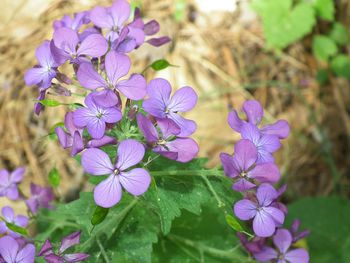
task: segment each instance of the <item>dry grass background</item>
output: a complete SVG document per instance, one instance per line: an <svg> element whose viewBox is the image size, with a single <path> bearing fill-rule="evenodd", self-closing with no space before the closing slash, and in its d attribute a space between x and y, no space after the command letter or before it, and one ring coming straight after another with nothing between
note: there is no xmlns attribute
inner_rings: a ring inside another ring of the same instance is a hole
<svg viewBox="0 0 350 263"><path fill-rule="evenodd" d="M218 154L222 151L233 152L233 143L240 138L226 124L226 117L231 107L240 108L244 100L253 97L261 101L266 110L266 120L271 121L280 118L288 119L292 128L292 135L284 142L284 146L278 155L278 161L282 166L282 171L290 187L290 198L308 195L327 195L332 194L334 178L338 178L343 186L348 187L350 175L349 168L350 161L349 154L350 123L349 118L350 93L349 82L332 78L329 85L320 87L315 80L317 63L310 53L310 38L296 44L279 54L265 50L261 23L246 10L247 1L242 1L234 12L219 11L207 13L202 10L192 1L186 1L185 18L176 22L173 15L176 9L175 0L141 0L145 17L154 18L161 22L162 33L173 37L173 44L157 49L146 45L133 54L135 63L134 70L139 72L153 60L164 57L180 68L169 68L158 75L168 78L174 86L191 85L198 91L200 98L197 108L187 116L197 120L198 128L196 136L201 148L200 155L210 158L210 166L218 165ZM66 108L49 108L39 117L33 115L33 102L37 95L36 89L24 86L23 73L35 63L34 50L45 39L49 39L52 33L51 23L65 14L69 14L87 9L96 4L106 4L111 1L86 0L82 1L34 0L2 0L0 25L0 167L11 169L24 164L27 168L26 185L31 181L46 185L48 172L56 165L62 176L61 193L73 192L82 186L82 171L78 164L54 141L49 140L46 136L51 127L56 123L62 121ZM345 1L339 1L339 19L348 25L350 5ZM154 77L154 73L147 72L147 79ZM345 187L344 194L349 194Z"/></svg>

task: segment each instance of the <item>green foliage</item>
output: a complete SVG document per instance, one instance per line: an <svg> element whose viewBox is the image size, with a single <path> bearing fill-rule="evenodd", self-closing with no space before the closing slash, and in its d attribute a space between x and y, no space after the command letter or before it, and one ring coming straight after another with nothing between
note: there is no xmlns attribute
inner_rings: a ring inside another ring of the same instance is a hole
<svg viewBox="0 0 350 263"><path fill-rule="evenodd" d="M302 199L292 204L288 208L289 212L287 224L290 224L292 219L299 218L302 222L302 228L311 230L311 234L307 239L307 243L310 250L310 256L313 262L321 263L344 262L344 263L349 262L349 251L350 238L348 234L350 233L350 202L339 197L316 197Z"/></svg>
<svg viewBox="0 0 350 263"><path fill-rule="evenodd" d="M105 219L108 214L109 210L108 208L104 208L99 206L97 206L91 218L91 224L94 226L100 224Z"/></svg>
<svg viewBox="0 0 350 263"><path fill-rule="evenodd" d="M294 5L292 0L253 0L252 5L253 9L262 17L265 36L268 47L278 49L282 49L300 39L312 31L312 29L316 21L313 6L310 4L303 1Z"/></svg>
<svg viewBox="0 0 350 263"><path fill-rule="evenodd" d="M330 65L332 70L337 76L342 77L349 79L350 79L350 59L348 56L344 55L338 55L332 60Z"/></svg>
<svg viewBox="0 0 350 263"><path fill-rule="evenodd" d="M163 70L164 69L170 66L170 64L167 60L163 59L162 59L154 61L151 65L151 68L157 71Z"/></svg>
<svg viewBox="0 0 350 263"><path fill-rule="evenodd" d="M324 85L329 81L328 72L326 69L320 69L317 71L316 78L317 82L321 85Z"/></svg>
<svg viewBox="0 0 350 263"><path fill-rule="evenodd" d="M334 19L335 12L334 1L332 0L315 0L314 7L316 12L319 17L327 21L333 21Z"/></svg>
<svg viewBox="0 0 350 263"><path fill-rule="evenodd" d="M64 105L60 102L52 99L46 99L38 101L38 102L44 106L51 107L56 107L62 105Z"/></svg>
<svg viewBox="0 0 350 263"><path fill-rule="evenodd" d="M52 187L57 188L59 186L60 182L60 176L59 172L56 167L55 167L51 169L49 173L48 178L49 183Z"/></svg>
<svg viewBox="0 0 350 263"><path fill-rule="evenodd" d="M329 34L329 37L339 45L345 45L349 43L350 39L349 33L346 27L339 23L334 23L331 30Z"/></svg>
<svg viewBox="0 0 350 263"><path fill-rule="evenodd" d="M27 229L21 227L14 224L10 222L6 222L6 226L11 230L12 230L12 231L24 236L28 236L28 234Z"/></svg>
<svg viewBox="0 0 350 263"><path fill-rule="evenodd" d="M334 43L332 39L326 36L321 35L317 35L315 36L314 36L312 45L313 53L316 58L321 61L327 61L330 57L335 55L338 51L337 45Z"/></svg>

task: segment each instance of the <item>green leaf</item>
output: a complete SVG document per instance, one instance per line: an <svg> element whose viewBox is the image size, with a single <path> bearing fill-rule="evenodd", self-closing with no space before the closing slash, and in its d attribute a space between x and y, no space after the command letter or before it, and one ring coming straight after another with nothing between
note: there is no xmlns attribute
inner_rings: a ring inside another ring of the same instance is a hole
<svg viewBox="0 0 350 263"><path fill-rule="evenodd" d="M341 24L336 22L337 23L334 23L332 28L329 34L329 37L338 44L341 45L345 45L349 43L350 41L349 31L348 31L346 27Z"/></svg>
<svg viewBox="0 0 350 263"><path fill-rule="evenodd" d="M164 59L160 59L155 61L150 65L153 70L159 71L164 69L172 65L168 62L168 61Z"/></svg>
<svg viewBox="0 0 350 263"><path fill-rule="evenodd" d="M185 19L186 15L186 6L187 8L186 1L184 0L176 0L175 3L175 9L174 16L176 21L179 22L183 21Z"/></svg>
<svg viewBox="0 0 350 263"><path fill-rule="evenodd" d="M52 187L57 188L59 186L60 182L60 176L59 172L55 166L49 173L48 178L49 182Z"/></svg>
<svg viewBox="0 0 350 263"><path fill-rule="evenodd" d="M94 226L99 224L103 222L103 221L106 217L109 211L109 209L108 208L104 208L99 206L97 206L91 218L91 224Z"/></svg>
<svg viewBox="0 0 350 263"><path fill-rule="evenodd" d="M231 228L238 232L240 232L244 231L243 227L241 225L238 220L234 217L230 215L226 215L226 221L229 226L231 226Z"/></svg>
<svg viewBox="0 0 350 263"><path fill-rule="evenodd" d="M28 236L28 234L27 229L21 227L9 222L6 222L6 226L11 230L15 232L24 236Z"/></svg>
<svg viewBox="0 0 350 263"><path fill-rule="evenodd" d="M337 76L342 77L349 79L350 79L350 60L348 56L344 55L337 55L331 62L331 68L332 70Z"/></svg>
<svg viewBox="0 0 350 263"><path fill-rule="evenodd" d="M312 45L313 53L316 58L321 61L327 61L330 57L335 55L338 51L338 49L336 45L331 38L328 37L323 35L317 35L315 36L314 36Z"/></svg>
<svg viewBox="0 0 350 263"><path fill-rule="evenodd" d="M306 239L309 248L310 256L313 262L321 263L342 262L349 262L349 250L345 249L349 238L348 233L350 233L350 201L337 197L314 197L312 198L304 198L288 206L288 212L287 225L290 225L293 219L297 218L301 220L301 229L309 229L311 232L310 236ZM343 256L347 258L347 261L342 261Z"/></svg>
<svg viewBox="0 0 350 263"><path fill-rule="evenodd" d="M302 1L293 6L293 0L252 0L252 8L260 15L263 21L263 28L268 47L278 49L282 49L295 42L303 37L312 31L312 29L316 22L314 10L311 4Z"/></svg>
<svg viewBox="0 0 350 263"><path fill-rule="evenodd" d="M61 105L65 105L64 104L58 101L51 99L45 99L43 100L39 100L38 102L44 106L51 107L56 107Z"/></svg>
<svg viewBox="0 0 350 263"><path fill-rule="evenodd" d="M318 16L327 21L333 21L334 19L335 9L334 5L333 0L316 0L314 4L314 7Z"/></svg>

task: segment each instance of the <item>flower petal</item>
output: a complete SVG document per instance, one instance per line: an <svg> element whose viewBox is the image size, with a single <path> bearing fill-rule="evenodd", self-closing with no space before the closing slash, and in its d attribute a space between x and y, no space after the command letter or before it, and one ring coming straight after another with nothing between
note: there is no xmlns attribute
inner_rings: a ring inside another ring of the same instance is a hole
<svg viewBox="0 0 350 263"><path fill-rule="evenodd" d="M281 254L285 254L288 250L292 243L292 236L288 230L286 229L278 229L276 232L276 233L273 238L273 242L277 248L278 248L281 253Z"/></svg>
<svg viewBox="0 0 350 263"><path fill-rule="evenodd" d="M39 252L38 255L39 256L49 255L49 254L53 253L52 248L53 248L51 243L49 239L47 239L44 243Z"/></svg>
<svg viewBox="0 0 350 263"><path fill-rule="evenodd" d="M91 34L84 39L78 49L77 52L78 55L85 55L93 57L99 57L103 55L107 52L108 48L108 44L106 40L102 35L98 34Z"/></svg>
<svg viewBox="0 0 350 263"><path fill-rule="evenodd" d="M151 144L155 142L159 139L157 130L156 129L152 123L147 117L140 113L138 113L136 117L138 126L140 130L146 138L147 142Z"/></svg>
<svg viewBox="0 0 350 263"><path fill-rule="evenodd" d="M267 183L263 183L258 187L256 195L257 198L260 206L268 206L278 197L277 192L274 188L274 187Z"/></svg>
<svg viewBox="0 0 350 263"><path fill-rule="evenodd" d="M267 152L272 153L278 150L281 146L281 145L280 141L278 137L274 135L262 135L258 143L258 147L263 150Z"/></svg>
<svg viewBox="0 0 350 263"><path fill-rule="evenodd" d="M14 184L12 185L7 188L7 192L6 194L9 199L13 200L17 200L19 196L19 192L16 184Z"/></svg>
<svg viewBox="0 0 350 263"><path fill-rule="evenodd" d="M92 115L89 109L85 108L79 108L73 113L73 117L74 125L75 125L82 128L86 126L91 120L91 119L95 119L96 117Z"/></svg>
<svg viewBox="0 0 350 263"><path fill-rule="evenodd" d="M147 84L145 79L142 75L138 74L132 74L129 79L125 80L119 82L116 88L128 98L132 100L139 100L143 99L146 95L147 93L146 86Z"/></svg>
<svg viewBox="0 0 350 263"><path fill-rule="evenodd" d="M114 91L110 89L104 89L104 90L96 92L93 92L92 94L94 102L99 106L108 108L109 107L117 106L120 105L120 98L116 95Z"/></svg>
<svg viewBox="0 0 350 263"><path fill-rule="evenodd" d="M114 25L112 17L108 13L107 8L101 7L102 6L97 6L91 10L90 13L90 19L95 26L102 28L112 28Z"/></svg>
<svg viewBox="0 0 350 263"><path fill-rule="evenodd" d="M9 172L5 169L1 169L0 172L0 186L7 186L10 182L10 176Z"/></svg>
<svg viewBox="0 0 350 263"><path fill-rule="evenodd" d="M251 219L256 216L257 212L257 205L251 201L247 199L245 199L238 201L234 206L234 213L239 219L243 220L247 220Z"/></svg>
<svg viewBox="0 0 350 263"><path fill-rule="evenodd" d="M168 43L171 42L171 38L170 38L167 36L162 36L164 37L154 38L148 39L146 42L153 46L158 47Z"/></svg>
<svg viewBox="0 0 350 263"><path fill-rule="evenodd" d="M258 156L258 152L256 146L249 140L243 139L236 143L236 144L234 148L234 159L241 171L248 171L248 170L256 161Z"/></svg>
<svg viewBox="0 0 350 263"><path fill-rule="evenodd" d="M104 175L113 173L114 169L109 157L106 153L99 149L91 148L92 149L88 149L82 154L81 163L84 169L84 171L90 174L95 175Z"/></svg>
<svg viewBox="0 0 350 263"><path fill-rule="evenodd" d="M11 173L10 180L10 181L14 183L18 183L22 181L25 171L25 168L24 167L20 167L16 169Z"/></svg>
<svg viewBox="0 0 350 263"><path fill-rule="evenodd" d="M254 125L250 123L243 123L241 127L241 135L243 139L247 139L253 142L257 147L261 145L259 145L261 135L259 129Z"/></svg>
<svg viewBox="0 0 350 263"><path fill-rule="evenodd" d="M130 5L127 1L123 0L116 0L112 5L110 8L110 11L113 18L113 21L115 21L115 26L121 27L129 18L131 11Z"/></svg>
<svg viewBox="0 0 350 263"><path fill-rule="evenodd" d="M25 72L24 78L26 85L31 86L36 85L42 82L47 74L47 70L45 68L40 67L36 68L32 68Z"/></svg>
<svg viewBox="0 0 350 263"><path fill-rule="evenodd" d="M55 31L53 35L53 40L56 47L62 50L71 55L76 53L76 46L77 46L79 42L79 38L77 32L69 28L63 27L56 30Z"/></svg>
<svg viewBox="0 0 350 263"><path fill-rule="evenodd" d="M86 126L89 133L93 139L99 139L103 137L106 129L106 124L102 118L100 119L96 117L92 119L87 123L87 126Z"/></svg>
<svg viewBox="0 0 350 263"><path fill-rule="evenodd" d="M29 221L28 217L21 215L19 215L15 217L13 221L14 225L15 223L16 225L24 228L28 225Z"/></svg>
<svg viewBox="0 0 350 263"><path fill-rule="evenodd" d="M19 246L15 239L9 236L5 236L1 238L0 239L0 254L6 262L13 263L16 258L19 247Z"/></svg>
<svg viewBox="0 0 350 263"><path fill-rule="evenodd" d="M122 114L120 110L116 107L109 107L104 109L103 117L102 118L104 122L109 123L115 123L121 120L122 118Z"/></svg>
<svg viewBox="0 0 350 263"><path fill-rule="evenodd" d="M123 77L129 73L130 67L131 64L130 59L127 55L118 53L114 51L110 51L106 56L105 61L105 68L108 78L110 82L114 86L115 86L120 78Z"/></svg>
<svg viewBox="0 0 350 263"><path fill-rule="evenodd" d="M181 129L173 120L168 118L164 119L158 119L157 117L157 125L159 128L162 134L162 137L165 139L169 138L171 136L180 134L181 130Z"/></svg>
<svg viewBox="0 0 350 263"><path fill-rule="evenodd" d="M272 236L275 231L276 227L275 223L272 217L267 213L263 210L259 210L254 218L253 223L253 229L255 234L260 237L268 237Z"/></svg>
<svg viewBox="0 0 350 263"><path fill-rule="evenodd" d="M168 109L174 112L186 112L190 110L195 107L196 103L197 103L198 97L195 91L190 87L182 87L174 93L168 105Z"/></svg>
<svg viewBox="0 0 350 263"><path fill-rule="evenodd" d="M240 174L240 170L239 167L237 167L236 163L231 155L230 155L226 153L221 153L220 156L221 162L223 166L225 174L230 177L234 178L238 176Z"/></svg>
<svg viewBox="0 0 350 263"><path fill-rule="evenodd" d="M299 248L300 249L295 249L290 251L285 254L285 259L289 261L291 263L308 263L309 261L309 255L307 251L305 249Z"/></svg>
<svg viewBox="0 0 350 263"><path fill-rule="evenodd" d="M51 53L50 44L50 42L46 40L36 49L36 57L38 61L41 66L47 69L53 67L57 66Z"/></svg>
<svg viewBox="0 0 350 263"><path fill-rule="evenodd" d="M251 189L255 187L256 185L250 182L243 178L240 179L233 184L232 189L239 192L243 192Z"/></svg>
<svg viewBox="0 0 350 263"><path fill-rule="evenodd" d="M171 86L169 82L166 80L161 78L158 78L151 80L147 87L147 91L150 98L146 100L143 102L143 106L144 110L155 117L164 118L165 113L164 113L167 106L169 102L171 90Z"/></svg>
<svg viewBox="0 0 350 263"><path fill-rule="evenodd" d="M290 128L288 122L284 120L278 120L278 121L272 124L264 126L261 130L262 134L264 134L275 135L281 139L287 138L290 132Z"/></svg>
<svg viewBox="0 0 350 263"><path fill-rule="evenodd" d="M257 164L252 170L248 172L248 177L254 179L255 179L262 183L266 182L271 183L276 183L280 178L280 173L278 167L273 163L263 163L261 164Z"/></svg>
<svg viewBox="0 0 350 263"><path fill-rule="evenodd" d="M118 177L113 174L114 175L111 175L106 179L101 182L95 187L94 192L94 199L97 205L98 205L105 208L109 208L113 206L119 202L122 196L122 190Z"/></svg>
<svg viewBox="0 0 350 263"><path fill-rule="evenodd" d="M2 214L4 218L5 218L7 222L13 222L14 218L14 213L13 209L9 206L4 206L2 209Z"/></svg>
<svg viewBox="0 0 350 263"><path fill-rule="evenodd" d="M234 110L232 110L229 114L227 120L228 123L233 130L240 133L241 131L242 125L247 122L240 119L236 111Z"/></svg>
<svg viewBox="0 0 350 263"><path fill-rule="evenodd" d="M176 113L170 112L168 116L171 119L181 128L181 132L176 136L183 137L187 137L193 134L195 131L197 127L197 126L196 122L184 118Z"/></svg>
<svg viewBox="0 0 350 263"><path fill-rule="evenodd" d="M155 20L152 20L150 21L144 25L144 33L148 36L153 35L159 32L160 28L160 27L159 23Z"/></svg>
<svg viewBox="0 0 350 263"><path fill-rule="evenodd" d="M15 262L20 263L30 263L34 262L35 256L35 246L32 244L27 244L26 246L19 251L16 257L16 258Z"/></svg>
<svg viewBox="0 0 350 263"><path fill-rule="evenodd" d="M128 168L139 163L143 158L145 153L145 149L143 145L139 142L135 140L131 139L128 139L123 141L119 144L117 152L117 156L118 160L117 159L116 167L122 171L123 171Z"/></svg>
<svg viewBox="0 0 350 263"><path fill-rule="evenodd" d="M122 172L119 177L120 182L126 191L136 196L141 195L145 192L146 192L151 182L151 178L149 174L145 169L141 168L136 168L126 172Z"/></svg>
<svg viewBox="0 0 350 263"><path fill-rule="evenodd" d="M71 247L80 243L80 239L81 231L76 231L67 236L62 239L60 248L59 249L59 254L61 254L67 249Z"/></svg>
<svg viewBox="0 0 350 263"><path fill-rule="evenodd" d="M264 111L263 113L263 109L260 103L256 100L247 100L243 105L243 110L247 116L249 122L253 124L254 125L258 125L261 121L263 117Z"/></svg>
<svg viewBox="0 0 350 263"><path fill-rule="evenodd" d="M108 87L108 85L104 79L98 74L91 63L82 63L79 67L78 71L77 72L77 78L79 82L84 88L92 90L102 87Z"/></svg>
<svg viewBox="0 0 350 263"><path fill-rule="evenodd" d="M101 139L95 139L91 140L87 143L87 147L90 148L98 148L107 145L112 144L116 144L117 142L117 140L113 137L108 136L104 135Z"/></svg>
<svg viewBox="0 0 350 263"><path fill-rule="evenodd" d="M72 254L67 254L63 255L63 257L67 263L71 263L78 262L82 261L90 257L88 256L90 255L83 253L76 253Z"/></svg>
<svg viewBox="0 0 350 263"><path fill-rule="evenodd" d="M179 162L183 162L183 163L191 161L192 159L196 157L199 151L199 148L197 143L191 138L178 138L174 140L166 143L167 148L172 152L177 152L178 154L177 159L175 159Z"/></svg>
<svg viewBox="0 0 350 263"><path fill-rule="evenodd" d="M256 253L254 253L254 257L257 261L262 262L267 262L278 258L278 253L273 249L269 247L264 247L260 252Z"/></svg>
<svg viewBox="0 0 350 263"><path fill-rule="evenodd" d="M83 139L81 135L78 131L76 131L73 136L72 148L71 152L71 156L74 156L80 152L84 149L84 143Z"/></svg>
<svg viewBox="0 0 350 263"><path fill-rule="evenodd" d="M279 226L283 224L284 223L285 215L280 209L276 208L271 206L272 207L265 207L264 210L267 213L272 217L275 222L276 225Z"/></svg>

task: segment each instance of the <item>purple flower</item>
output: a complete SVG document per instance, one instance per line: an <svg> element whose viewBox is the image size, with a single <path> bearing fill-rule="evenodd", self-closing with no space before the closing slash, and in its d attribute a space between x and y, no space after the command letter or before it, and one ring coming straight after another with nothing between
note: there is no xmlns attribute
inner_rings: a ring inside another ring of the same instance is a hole
<svg viewBox="0 0 350 263"><path fill-rule="evenodd" d="M99 96L95 96L95 101L99 104L106 107L117 105L119 102L118 96L113 92L117 89L127 97L132 100L141 100L146 94L146 81L142 75L138 74L132 74L129 79L121 80L120 79L128 74L131 63L129 57L126 55L118 53L114 51L110 51L106 56L105 61L106 80L98 74L91 63L84 63L78 68L77 77L81 85L87 89L94 90L98 88L103 88L106 90Z"/></svg>
<svg viewBox="0 0 350 263"><path fill-rule="evenodd" d="M44 41L36 50L36 57L39 64L30 69L26 72L24 78L27 86L38 85L42 89L46 89L50 87L52 79L56 76L58 64L55 61L50 48L50 41Z"/></svg>
<svg viewBox="0 0 350 263"><path fill-rule="evenodd" d="M94 190L94 198L97 205L107 208L112 207L120 201L122 194L122 187L131 194L137 196L142 195L149 187L151 180L149 173L144 169L140 168L136 168L126 171L129 168L139 163L143 159L145 151L144 146L140 143L132 139L128 139L120 142L117 152L116 165L112 164L108 155L100 149L88 149L83 153L81 161L83 167L86 172L92 175L109 175L108 178L99 183Z"/></svg>
<svg viewBox="0 0 350 263"><path fill-rule="evenodd" d="M248 220L253 219L253 229L256 235L260 237L267 237L272 236L275 231L276 226L283 224L285 215L282 211L272 206L272 202L277 198L278 193L270 184L264 183L259 186L256 194L257 202L252 202L251 200L245 199L238 201L234 206L234 212L237 217L242 220Z"/></svg>
<svg viewBox="0 0 350 263"><path fill-rule="evenodd" d="M64 27L69 28L75 31L78 31L81 27L84 23L85 24L89 23L89 19L87 18L88 12L81 12L74 14L74 15L73 19L72 17L68 15L64 15L62 19L54 21L53 26L54 29L57 30L60 28Z"/></svg>
<svg viewBox="0 0 350 263"><path fill-rule="evenodd" d="M26 204L30 210L33 214L36 214L39 208L44 208L51 209L53 205L49 204L54 200L54 195L52 191L51 187L42 187L33 183L32 182L30 187L31 193L30 198L26 200Z"/></svg>
<svg viewBox="0 0 350 263"><path fill-rule="evenodd" d="M264 246L266 242L266 238L263 238L255 236L252 240L248 240L245 234L238 232L237 235L240 240L241 243L248 252L252 254L255 253L260 252Z"/></svg>
<svg viewBox="0 0 350 263"><path fill-rule="evenodd" d="M292 236L288 230L284 229L278 229L275 234L273 238L273 242L277 249L277 250L270 247L263 247L262 251L254 254L255 259L261 262L267 262L273 260L277 260L278 263L309 263L309 257L308 252L304 249L298 248L300 249L289 249L292 243Z"/></svg>
<svg viewBox="0 0 350 263"><path fill-rule="evenodd" d="M92 34L88 36L80 42L79 37L77 32L69 28L63 27L58 29L54 32L53 39L54 45L51 45L51 50L55 59L59 64L63 64L65 61L70 60L73 62L78 64L83 61L88 61L83 59L84 56L99 57L103 55L107 52L108 48L108 44L106 40L99 34Z"/></svg>
<svg viewBox="0 0 350 263"><path fill-rule="evenodd" d="M19 197L19 192L17 184L21 182L23 178L23 176L25 172L25 168L24 167L20 167L16 169L10 174L7 170L4 169L0 170L0 197L2 196L6 196L10 199L13 200L17 200Z"/></svg>
<svg viewBox="0 0 350 263"><path fill-rule="evenodd" d="M84 253L65 254L64 252L69 248L76 245L80 243L80 237L81 233L82 232L78 231L67 236L62 239L60 247L57 254L53 250L53 249L52 245L49 239L46 240L38 254L38 256L43 256L48 263L62 263L64 262L71 263L83 261L89 257L89 255Z"/></svg>
<svg viewBox="0 0 350 263"><path fill-rule="evenodd" d="M255 145L251 141L244 139L242 139L235 145L233 157L226 153L221 153L220 156L223 167L226 175L233 178L240 177L233 185L233 190L238 191L245 191L255 187L256 186L253 180L255 180L261 183L275 183L280 179L280 174L277 166L273 163L263 163L257 164L258 158L258 151Z"/></svg>
<svg viewBox="0 0 350 263"><path fill-rule="evenodd" d="M191 135L196 129L196 124L193 120L188 120L184 118L177 113L182 112L186 112L192 109L195 105L197 101L197 95L194 90L190 87L183 87L176 91L170 99L171 90L172 90L170 83L166 80L161 78L156 78L158 79L151 80L147 88L147 91L149 95L149 99L145 100L143 103L143 107L145 111L153 116L161 119L164 118L170 118L181 128L181 132L177 135L180 137L186 137Z"/></svg>
<svg viewBox="0 0 350 263"><path fill-rule="evenodd" d="M6 206L2 208L2 212L3 218L7 221L5 222L1 221L0 224L0 234L4 234L6 233L15 238L20 237L20 235L19 234L14 232L11 230L6 226L6 222L14 224L20 227L25 228L28 224L29 222L27 217L22 215L15 216L12 208L8 206Z"/></svg>
<svg viewBox="0 0 350 263"><path fill-rule="evenodd" d="M247 100L243 105L243 110L247 117L249 123L255 126L259 125L262 119L264 114L263 109L261 105L258 101L254 100ZM273 124L263 126L260 130L261 133L265 135L274 135L281 139L288 137L290 130L289 126L287 121L283 120L279 120ZM229 113L228 118L228 122L231 128L237 132L242 133L241 129L242 129L243 124L248 123L245 121L240 119L237 112L234 110Z"/></svg>
<svg viewBox="0 0 350 263"><path fill-rule="evenodd" d="M199 149L197 143L193 139L189 138L176 138L176 135L180 133L180 129L176 123L170 119L157 119L157 125L160 130L160 134L148 118L141 114L137 114L137 120L138 126L144 135L148 145L153 149L153 151L162 155L167 158L175 160L181 162L188 162L194 158L198 153Z"/></svg>
<svg viewBox="0 0 350 263"><path fill-rule="evenodd" d="M106 127L106 123L110 123L113 124L121 120L122 116L120 110L116 107L101 107L95 103L93 97L93 93L90 93L85 99L85 104L87 107L77 109L74 113L73 118L73 122L75 126L81 128L86 127L89 133L93 139L100 139L103 137Z"/></svg>
<svg viewBox="0 0 350 263"><path fill-rule="evenodd" d="M34 263L35 257L35 248L33 244L29 244L25 245L22 249L20 246L14 238L10 236L5 236L1 238L0 239L0 254L6 263Z"/></svg>
<svg viewBox="0 0 350 263"><path fill-rule="evenodd" d="M292 224L290 229L290 233L291 233L293 238L292 242L294 243L298 241L299 240L304 238L310 234L310 232L309 230L305 230L300 232L301 231L298 231L300 224L300 220L296 219L297 220L294 220Z"/></svg>

